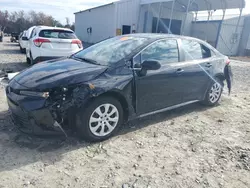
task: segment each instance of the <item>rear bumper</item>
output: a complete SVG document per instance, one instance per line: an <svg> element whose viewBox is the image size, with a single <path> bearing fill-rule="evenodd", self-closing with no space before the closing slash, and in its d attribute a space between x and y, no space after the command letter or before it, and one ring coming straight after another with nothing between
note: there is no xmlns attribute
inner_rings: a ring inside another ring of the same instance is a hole
<svg viewBox="0 0 250 188"><path fill-rule="evenodd" d="M50 60L55 59L61 58L62 56L61 57L59 56L60 57L56 56L58 57L53 56L55 57L47 56L43 56L41 57L37 57L34 59L34 63L37 63Z"/></svg>
<svg viewBox="0 0 250 188"><path fill-rule="evenodd" d="M229 93L230 95L232 88L232 84L233 74L231 68L231 66L230 65L226 65L224 69L224 76L227 83L227 85Z"/></svg>

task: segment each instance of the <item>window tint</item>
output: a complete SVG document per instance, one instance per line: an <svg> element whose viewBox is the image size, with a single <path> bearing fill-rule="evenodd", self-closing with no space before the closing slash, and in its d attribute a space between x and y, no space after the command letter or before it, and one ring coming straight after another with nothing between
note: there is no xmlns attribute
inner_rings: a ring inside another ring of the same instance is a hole
<svg viewBox="0 0 250 188"><path fill-rule="evenodd" d="M36 32L35 33L35 28L34 28L31 33L31 38L33 38L35 36Z"/></svg>
<svg viewBox="0 0 250 188"><path fill-rule="evenodd" d="M22 35L22 37L27 37L27 32L25 30Z"/></svg>
<svg viewBox="0 0 250 188"><path fill-rule="evenodd" d="M81 58L86 58L91 59L102 65L108 65L108 66L116 63L121 60L125 58L132 53L139 47L143 45L147 42L147 38L136 37L118 36L120 37L116 37L109 39L103 41L85 49L75 54L74 57Z"/></svg>
<svg viewBox="0 0 250 188"><path fill-rule="evenodd" d="M201 59L203 58L203 54L202 51L201 46L198 42L190 40L182 40L182 47L184 51L185 56L185 60L187 61Z"/></svg>
<svg viewBox="0 0 250 188"><path fill-rule="evenodd" d="M179 54L177 42L178 41L170 39L172 40L162 40L154 43L143 51L141 54L141 58L142 62L146 60L156 60L160 62L161 64L177 62L179 61Z"/></svg>
<svg viewBox="0 0 250 188"><path fill-rule="evenodd" d="M207 47L205 45L201 44L202 52L202 56L203 58L207 58L211 57L211 50Z"/></svg>
<svg viewBox="0 0 250 188"><path fill-rule="evenodd" d="M139 64L140 66L141 62L141 54L138 54L135 58L134 56L133 62L134 66L136 64Z"/></svg>
<svg viewBox="0 0 250 188"><path fill-rule="evenodd" d="M67 39L76 39L76 37L74 33L70 31L60 30L42 30L41 32L40 30L39 36L41 37L48 38L52 38Z"/></svg>

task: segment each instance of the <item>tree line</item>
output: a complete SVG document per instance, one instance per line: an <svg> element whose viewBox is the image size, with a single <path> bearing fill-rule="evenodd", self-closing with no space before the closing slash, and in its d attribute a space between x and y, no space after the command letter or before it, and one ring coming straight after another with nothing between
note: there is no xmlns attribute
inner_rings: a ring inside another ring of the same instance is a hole
<svg viewBox="0 0 250 188"><path fill-rule="evenodd" d="M68 17L64 18L66 19L66 24L64 25L50 15L48 15L42 12L37 12L32 10L28 12L22 11L24 10L18 11L10 12L6 10L2 12L0 9L0 32L1 30L7 33L15 32L19 33L33 26L38 25L43 25L57 27L66 27L71 29L74 30L74 23L71 25Z"/></svg>

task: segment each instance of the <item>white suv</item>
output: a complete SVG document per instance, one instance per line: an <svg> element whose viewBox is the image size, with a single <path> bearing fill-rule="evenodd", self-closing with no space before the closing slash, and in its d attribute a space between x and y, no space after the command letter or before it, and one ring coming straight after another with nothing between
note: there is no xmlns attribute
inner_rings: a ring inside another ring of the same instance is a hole
<svg viewBox="0 0 250 188"><path fill-rule="evenodd" d="M82 42L78 39L73 31L69 29L65 28L52 27L44 26L37 26L32 30L26 50L26 54L27 62L31 64L33 64L44 61L61 57L64 57L69 56L77 52L83 48L82 46Z"/></svg>

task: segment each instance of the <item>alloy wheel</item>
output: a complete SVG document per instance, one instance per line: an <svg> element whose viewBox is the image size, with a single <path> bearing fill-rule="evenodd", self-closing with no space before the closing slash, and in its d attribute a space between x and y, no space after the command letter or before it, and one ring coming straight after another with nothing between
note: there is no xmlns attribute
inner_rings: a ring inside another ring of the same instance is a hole
<svg viewBox="0 0 250 188"><path fill-rule="evenodd" d="M215 82L211 88L209 95L209 99L211 103L215 103L219 100L222 90L222 89L221 85L217 82L216 83Z"/></svg>
<svg viewBox="0 0 250 188"><path fill-rule="evenodd" d="M91 115L89 121L89 127L91 132L96 136L101 136L101 137L105 136L109 134L114 130L117 125L119 121L119 112L117 108L114 105L110 104L102 104L95 109Z"/></svg>

